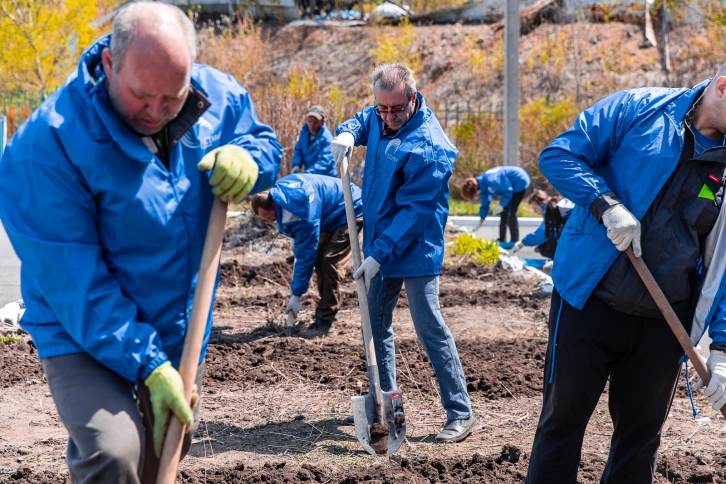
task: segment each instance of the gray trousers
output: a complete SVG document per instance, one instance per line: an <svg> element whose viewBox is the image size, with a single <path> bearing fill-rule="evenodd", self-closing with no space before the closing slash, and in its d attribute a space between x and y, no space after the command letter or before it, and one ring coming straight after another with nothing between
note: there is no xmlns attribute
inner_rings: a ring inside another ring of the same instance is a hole
<svg viewBox="0 0 726 484"><path fill-rule="evenodd" d="M137 484L155 483L159 462L153 450L153 419L148 388L140 381L136 387L130 382L104 366L85 352L43 359L42 364L59 415L69 434L66 461L73 484L100 483ZM199 422L198 403L194 411L194 423L185 436L182 451L182 457L186 455L191 445L191 438ZM197 374L196 384L200 396L203 370L202 363Z"/></svg>

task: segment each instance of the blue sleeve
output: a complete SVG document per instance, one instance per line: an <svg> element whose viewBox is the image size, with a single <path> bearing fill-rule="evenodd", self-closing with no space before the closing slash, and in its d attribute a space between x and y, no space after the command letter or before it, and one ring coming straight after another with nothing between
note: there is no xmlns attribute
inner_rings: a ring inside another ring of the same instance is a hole
<svg viewBox="0 0 726 484"><path fill-rule="evenodd" d="M317 163L324 167L329 167L330 176L337 176L337 166L333 157L330 147L332 141L332 137L326 137L321 140Z"/></svg>
<svg viewBox="0 0 726 484"><path fill-rule="evenodd" d="M629 93L621 91L602 100L580 114L573 126L555 139L540 155L539 168L553 186L564 196L576 204L589 209L595 199L604 193L610 191L605 180L596 173L598 169L616 148L624 124L623 119L626 115Z"/></svg>
<svg viewBox="0 0 726 484"><path fill-rule="evenodd" d="M360 112L356 113L355 117L344 122L336 128L336 136L344 132L350 132L354 137L356 146L367 146L368 138L368 125L371 120L370 117L375 115L371 107Z"/></svg>
<svg viewBox="0 0 726 484"><path fill-rule="evenodd" d="M0 196L0 212L5 229L22 264L23 274L40 293L54 315L76 344L102 364L131 382L145 379L156 367L169 360L162 350L162 342L156 330L139 316L136 304L124 295L118 282L111 274L106 264L97 227L98 215L94 198L83 179L72 170L46 166L39 163L17 161L11 170L1 173L5 179L3 192Z"/></svg>
<svg viewBox="0 0 726 484"><path fill-rule="evenodd" d="M305 129L303 128L300 133L297 141L295 145L292 159L291 164L294 168L295 166L302 167L303 165L303 138Z"/></svg>
<svg viewBox="0 0 726 484"><path fill-rule="evenodd" d="M295 250L295 263L293 273L293 278L291 284L291 291L293 295L301 296L307 292L310 279L312 275L317 257L320 235L320 227L319 222L311 223L303 220L299 220L285 225L293 234Z"/></svg>
<svg viewBox="0 0 726 484"><path fill-rule="evenodd" d="M546 242L545 231L545 223L543 222L535 231L523 237L522 242L523 246L538 246Z"/></svg>
<svg viewBox="0 0 726 484"><path fill-rule="evenodd" d="M709 335L714 342L719 343L726 343L726 290L722 290L709 325Z"/></svg>
<svg viewBox="0 0 726 484"><path fill-rule="evenodd" d="M428 225L436 213L441 192L447 184L452 172L452 166L445 160L427 160L417 157L408 161L403 170L403 185L396 191L396 204L400 209L389 226L376 239L372 245L371 256L377 261L382 264L394 261L400 257L415 237L419 236Z"/></svg>
<svg viewBox="0 0 726 484"><path fill-rule="evenodd" d="M486 219L489 214L491 202L491 196L488 190L481 190L480 195L481 203L479 211L479 215L482 220Z"/></svg>
<svg viewBox="0 0 726 484"><path fill-rule="evenodd" d="M224 129L221 144L233 144L241 147L248 151L259 168L258 179L250 194L254 194L265 190L271 187L276 179L282 158L282 149L273 130L268 126L258 120L253 104L247 91L235 81L226 87L232 91L228 95L234 96L236 103L232 105L233 112L234 125Z"/></svg>
<svg viewBox="0 0 726 484"><path fill-rule="evenodd" d="M501 196L499 204L503 207L508 207L511 202L514 191L513 185L506 175L502 174L500 178L500 188Z"/></svg>

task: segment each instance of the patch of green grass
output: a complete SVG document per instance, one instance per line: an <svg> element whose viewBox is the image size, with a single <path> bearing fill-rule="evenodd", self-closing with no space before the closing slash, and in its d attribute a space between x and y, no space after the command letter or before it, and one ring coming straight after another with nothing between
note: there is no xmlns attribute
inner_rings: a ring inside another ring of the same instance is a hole
<svg viewBox="0 0 726 484"><path fill-rule="evenodd" d="M500 253L499 248L499 244L494 240L486 240L475 237L470 234L459 234L453 240L453 244L450 249L451 254L455 256L465 256L477 263L489 266L496 264L498 262Z"/></svg>
<svg viewBox="0 0 726 484"><path fill-rule="evenodd" d="M0 336L0 343L4 344L8 344L20 342L21 338L14 336L10 334L8 334L4 336Z"/></svg>
<svg viewBox="0 0 726 484"><path fill-rule="evenodd" d="M449 199L449 215L460 216L474 216L478 215L479 211L480 203L473 203L460 200L453 200Z"/></svg>

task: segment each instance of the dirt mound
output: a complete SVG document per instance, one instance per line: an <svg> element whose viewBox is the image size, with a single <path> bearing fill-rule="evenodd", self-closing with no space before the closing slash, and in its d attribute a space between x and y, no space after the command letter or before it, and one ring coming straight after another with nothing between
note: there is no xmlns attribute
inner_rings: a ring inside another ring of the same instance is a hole
<svg viewBox="0 0 726 484"><path fill-rule="evenodd" d="M293 265L283 262L276 262L260 266L241 265L237 260L228 261L222 262L220 266L220 286L232 287L262 285L266 282L284 287L288 287L292 277Z"/></svg>
<svg viewBox="0 0 726 484"><path fill-rule="evenodd" d="M260 343L209 344L206 363L205 390L216 391L231 385L241 384L245 387L283 383L302 379L343 391L358 394L367 392L367 375L362 346L336 343L317 344L295 338L291 339L277 339ZM542 340L522 339L503 341L477 340L462 340L457 345L470 392L479 392L487 399L511 398L521 396L535 396L541 393L546 342ZM396 347L399 385L405 389L430 391L430 381L435 378L428 359L417 341L398 341Z"/></svg>
<svg viewBox="0 0 726 484"><path fill-rule="evenodd" d="M35 347L27 342L21 341L14 343L0 343L0 388L15 385L44 381L44 375L40 365Z"/></svg>
<svg viewBox="0 0 726 484"><path fill-rule="evenodd" d="M231 221L225 231L224 238L224 248L228 249L251 243L258 246L269 245L272 241L278 232L276 226L251 214L244 214L241 216Z"/></svg>

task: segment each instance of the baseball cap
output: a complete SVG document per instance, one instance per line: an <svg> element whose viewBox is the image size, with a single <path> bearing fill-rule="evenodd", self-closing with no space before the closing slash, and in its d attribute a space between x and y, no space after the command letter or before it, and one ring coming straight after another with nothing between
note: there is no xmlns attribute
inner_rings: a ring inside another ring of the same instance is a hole
<svg viewBox="0 0 726 484"><path fill-rule="evenodd" d="M323 108L321 106L315 105L311 107L310 107L306 115L306 117L311 116L313 116L320 120L323 120L325 116L325 112Z"/></svg>

